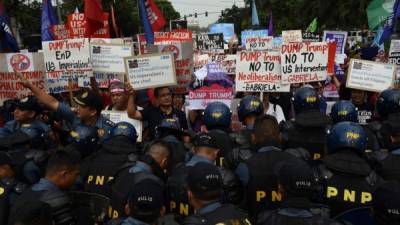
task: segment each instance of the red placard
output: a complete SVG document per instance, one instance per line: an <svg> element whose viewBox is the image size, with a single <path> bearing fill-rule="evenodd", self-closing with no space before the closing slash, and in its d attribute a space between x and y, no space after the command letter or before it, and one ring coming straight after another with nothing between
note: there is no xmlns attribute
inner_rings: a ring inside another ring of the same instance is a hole
<svg viewBox="0 0 400 225"><path fill-rule="evenodd" d="M58 25L53 25L52 28L51 28L54 35L54 40L70 39L70 31L66 25L65 24L62 24Z"/></svg>
<svg viewBox="0 0 400 225"><path fill-rule="evenodd" d="M86 38L86 34L87 24L84 13L73 13L68 15L67 24L67 26L70 32L70 38L74 39L75 38ZM91 37L94 38L110 38L110 33L108 17L109 17L109 13L103 12L103 18L104 26L94 33Z"/></svg>

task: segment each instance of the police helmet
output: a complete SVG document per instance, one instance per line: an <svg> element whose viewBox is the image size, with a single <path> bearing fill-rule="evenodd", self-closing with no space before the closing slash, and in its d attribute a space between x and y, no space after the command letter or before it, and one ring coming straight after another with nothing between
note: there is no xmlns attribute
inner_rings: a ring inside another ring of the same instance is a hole
<svg viewBox="0 0 400 225"><path fill-rule="evenodd" d="M385 89L380 95L377 101L376 105L377 111L382 118L386 118L389 114L394 113L400 112L400 90L392 89Z"/></svg>
<svg viewBox="0 0 400 225"><path fill-rule="evenodd" d="M299 113L307 110L314 109L318 109L319 107L319 98L317 92L311 87L304 86L297 90L294 96L294 108L296 113Z"/></svg>
<svg viewBox="0 0 400 225"><path fill-rule="evenodd" d="M97 144L99 138L98 137L98 131L96 127L79 124L69 133L69 139L70 143L75 143L79 145L93 145Z"/></svg>
<svg viewBox="0 0 400 225"><path fill-rule="evenodd" d="M239 121L242 123L246 116L247 116L251 114L262 115L264 111L264 109L263 104L260 99L255 96L251 95L248 95L241 99L240 104L239 102L238 113Z"/></svg>
<svg viewBox="0 0 400 225"><path fill-rule="evenodd" d="M343 100L336 102L332 107L330 115L334 124L345 121L353 122L357 122L358 120L357 116L358 116L357 110L355 106L349 101Z"/></svg>
<svg viewBox="0 0 400 225"><path fill-rule="evenodd" d="M31 146L33 148L40 148L45 142L45 132L42 128L38 126L34 126L33 124L22 124L20 130L22 132L28 136L30 140Z"/></svg>
<svg viewBox="0 0 400 225"><path fill-rule="evenodd" d="M204 114L204 121L206 128L210 130L210 129L219 128L217 127L229 128L231 123L231 113L229 107L225 104L221 102L211 102L206 108Z"/></svg>
<svg viewBox="0 0 400 225"><path fill-rule="evenodd" d="M116 124L115 124L111 131L111 137L121 136L125 136L129 138L133 143L136 143L137 137L137 132L134 126L131 124L127 122L120 122Z"/></svg>
<svg viewBox="0 0 400 225"><path fill-rule="evenodd" d="M357 123L351 122L340 122L332 127L327 137L327 148L329 153L332 153L340 149L348 148L349 149L353 149L361 153L365 150L366 140L367 142L367 137L363 127Z"/></svg>

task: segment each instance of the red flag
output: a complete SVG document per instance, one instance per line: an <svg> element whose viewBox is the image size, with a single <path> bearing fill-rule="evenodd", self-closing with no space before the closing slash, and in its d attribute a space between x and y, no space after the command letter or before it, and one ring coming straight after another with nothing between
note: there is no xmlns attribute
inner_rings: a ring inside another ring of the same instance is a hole
<svg viewBox="0 0 400 225"><path fill-rule="evenodd" d="M87 23L86 33L85 37L89 37L98 30L103 27L103 14L101 0L85 0L85 3L84 12Z"/></svg>
<svg viewBox="0 0 400 225"><path fill-rule="evenodd" d="M166 21L162 14L153 0L145 0L145 5L147 12L148 17L152 27L153 32L155 32L159 31L165 26L166 22Z"/></svg>

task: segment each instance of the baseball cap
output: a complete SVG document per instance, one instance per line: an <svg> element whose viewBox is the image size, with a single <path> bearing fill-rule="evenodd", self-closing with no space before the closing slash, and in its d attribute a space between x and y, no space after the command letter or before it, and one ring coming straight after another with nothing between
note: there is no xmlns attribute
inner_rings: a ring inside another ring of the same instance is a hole
<svg viewBox="0 0 400 225"><path fill-rule="evenodd" d="M299 195L306 194L307 195L312 192L314 188L315 180L311 167L307 163L302 160L298 159L290 159L277 164L277 165L274 169L276 175L280 184L284 187L284 191L292 194Z"/></svg>
<svg viewBox="0 0 400 225"><path fill-rule="evenodd" d="M73 98L73 99L78 105L82 106L86 106L94 108L99 112L100 111L103 109L103 102L101 96L95 92L91 90L85 90L76 97Z"/></svg>
<svg viewBox="0 0 400 225"><path fill-rule="evenodd" d="M10 155L4 152L0 152L0 166L5 165L11 165L11 166L15 165L15 164L11 158Z"/></svg>
<svg viewBox="0 0 400 225"><path fill-rule="evenodd" d="M110 93L121 93L125 92L125 88L124 84L121 80L117 79L112 79L111 81L110 79L109 89Z"/></svg>
<svg viewBox="0 0 400 225"><path fill-rule="evenodd" d="M378 187L374 193L373 204L374 213L380 216L383 216L391 221L398 221L400 218L400 183L397 181L387 181Z"/></svg>
<svg viewBox="0 0 400 225"><path fill-rule="evenodd" d="M17 101L16 104L16 108L17 108L23 111L27 110L31 110L37 112L35 113L40 113L42 109L38 102L36 97L32 96L28 96L28 97L23 98Z"/></svg>
<svg viewBox="0 0 400 225"><path fill-rule="evenodd" d="M192 167L189 171L187 179L187 184L189 189L195 194L200 194L212 192L220 192L222 189L222 178L220 173L218 169L215 165L208 163L203 162L199 162Z"/></svg>
<svg viewBox="0 0 400 225"><path fill-rule="evenodd" d="M200 133L194 137L193 146L196 147L207 147L212 148L219 149L216 138L212 134L202 132L204 133Z"/></svg>
<svg viewBox="0 0 400 225"><path fill-rule="evenodd" d="M162 208L164 204L164 189L160 184L153 180L149 179L145 179L136 184L131 191L129 196L128 203L132 211L138 211L143 213L148 212L152 212L158 210Z"/></svg>

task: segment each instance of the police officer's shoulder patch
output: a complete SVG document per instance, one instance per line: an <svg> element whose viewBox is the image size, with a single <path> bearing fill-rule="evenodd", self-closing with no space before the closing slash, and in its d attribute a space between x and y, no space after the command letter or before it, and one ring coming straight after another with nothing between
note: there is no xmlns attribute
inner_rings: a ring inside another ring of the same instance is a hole
<svg viewBox="0 0 400 225"><path fill-rule="evenodd" d="M5 193L5 189L2 187L0 187L0 195L3 195Z"/></svg>
<svg viewBox="0 0 400 225"><path fill-rule="evenodd" d="M105 118L105 124L112 127L115 126L115 123L110 120Z"/></svg>
<svg viewBox="0 0 400 225"><path fill-rule="evenodd" d="M97 130L98 134L99 137L103 137L105 133L105 130L102 128L100 128Z"/></svg>

